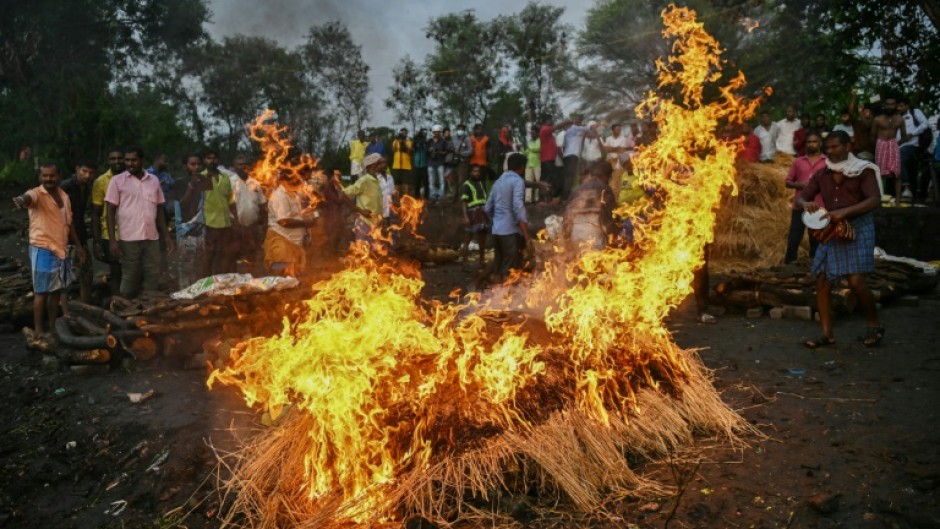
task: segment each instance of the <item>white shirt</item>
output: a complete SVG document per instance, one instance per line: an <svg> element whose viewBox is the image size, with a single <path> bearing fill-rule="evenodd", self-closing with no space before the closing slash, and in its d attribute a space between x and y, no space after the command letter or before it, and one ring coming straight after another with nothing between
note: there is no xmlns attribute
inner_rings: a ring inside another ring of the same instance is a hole
<svg viewBox="0 0 940 529"><path fill-rule="evenodd" d="M795 132L801 128L801 123L799 119L795 118L790 122L785 118L775 123L778 130L778 135L775 140L776 151L783 152L792 155L796 154L793 144L793 137Z"/></svg>
<svg viewBox="0 0 940 529"><path fill-rule="evenodd" d="M244 181L238 176L234 183L233 192L236 208L236 214L239 224L243 226L248 226L253 225L258 222L262 206L266 203L263 191L259 183L256 179L249 177Z"/></svg>
<svg viewBox="0 0 940 529"><path fill-rule="evenodd" d="M390 208L395 189L394 178L389 174L378 174L376 176L379 182L383 198L383 218L389 218L391 214L391 210Z"/></svg>
<svg viewBox="0 0 940 529"><path fill-rule="evenodd" d="M608 152L607 159L614 168L618 168L621 162L626 160L629 156L629 152L634 146L632 142L628 142L628 138L622 134L618 137L610 136L605 140L604 145ZM620 148L627 149L622 153L613 152L613 151Z"/></svg>
<svg viewBox="0 0 940 529"><path fill-rule="evenodd" d="M284 237L297 246L302 246L305 234L305 228L290 228L284 227L278 224L278 220L291 218L300 219L303 208L301 202L300 192L289 192L282 186L278 186L272 193L268 205L268 228L273 231Z"/></svg>
<svg viewBox="0 0 940 529"><path fill-rule="evenodd" d="M777 152L775 145L779 136L779 130L776 123L772 123L769 129L765 129L763 125L759 125L754 129L754 133L759 139L761 143L760 161L768 161L773 159Z"/></svg>
<svg viewBox="0 0 940 529"><path fill-rule="evenodd" d="M849 135L850 139L854 139L854 128L850 125L839 123L832 128L832 131L840 131L840 130L845 132Z"/></svg>
<svg viewBox="0 0 940 529"><path fill-rule="evenodd" d="M900 147L911 146L917 147L919 143L918 135L929 127L929 123L921 110L916 108L906 112L903 116L907 133L912 137L904 143L900 143ZM899 129L898 136L899 143L901 139ZM918 122L915 124L914 116Z"/></svg>
<svg viewBox="0 0 940 529"><path fill-rule="evenodd" d="M581 153L581 158L588 162L599 160L602 156L601 147L601 142L599 138L592 138L584 137Z"/></svg>

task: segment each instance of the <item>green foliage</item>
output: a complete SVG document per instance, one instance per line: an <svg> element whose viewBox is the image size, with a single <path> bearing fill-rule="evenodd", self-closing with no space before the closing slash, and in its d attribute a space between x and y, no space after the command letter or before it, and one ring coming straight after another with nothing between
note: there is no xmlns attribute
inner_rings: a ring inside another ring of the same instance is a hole
<svg viewBox="0 0 940 529"><path fill-rule="evenodd" d="M408 56L405 56L393 70L393 84L390 90L390 94L383 102L386 108L394 111L395 117L399 123L405 123L410 124L410 130L415 131L419 125L432 117L430 102L433 90L427 77L424 73L423 69Z"/></svg>

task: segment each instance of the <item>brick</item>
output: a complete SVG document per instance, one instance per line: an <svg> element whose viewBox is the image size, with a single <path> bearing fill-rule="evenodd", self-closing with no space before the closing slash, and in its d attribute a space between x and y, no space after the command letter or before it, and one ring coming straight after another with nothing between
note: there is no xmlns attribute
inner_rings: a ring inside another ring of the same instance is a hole
<svg viewBox="0 0 940 529"><path fill-rule="evenodd" d="M783 309L788 319L796 319L806 321L813 321L813 311L811 307L807 306L787 306Z"/></svg>
<svg viewBox="0 0 940 529"><path fill-rule="evenodd" d="M763 307L756 307L747 309L746 314L747 318L759 318L763 316Z"/></svg>
<svg viewBox="0 0 940 529"><path fill-rule="evenodd" d="M774 307L769 310L769 315L771 319L782 319L784 316L784 307Z"/></svg>

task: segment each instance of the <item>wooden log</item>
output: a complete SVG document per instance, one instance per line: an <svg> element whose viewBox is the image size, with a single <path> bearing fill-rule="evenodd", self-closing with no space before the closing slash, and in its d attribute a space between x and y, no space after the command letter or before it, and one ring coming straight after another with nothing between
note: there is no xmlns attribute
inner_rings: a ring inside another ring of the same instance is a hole
<svg viewBox="0 0 940 529"><path fill-rule="evenodd" d="M77 300L69 300L67 305L70 311L74 311L79 314L92 317L105 322L115 328L122 329L127 329L135 327L135 322L122 318L107 310L96 306L83 303Z"/></svg>
<svg viewBox="0 0 940 529"><path fill-rule="evenodd" d="M63 317L56 320L54 327L55 336L58 344L67 348L80 350L105 349L112 349L118 344L117 339L112 335L81 336L75 335L70 326L68 318Z"/></svg>
<svg viewBox="0 0 940 529"><path fill-rule="evenodd" d="M86 318L80 315L70 315L66 316L73 327L80 329L83 333L93 335L105 335L109 334L109 329L106 328L92 322Z"/></svg>
<svg viewBox="0 0 940 529"><path fill-rule="evenodd" d="M78 350L65 348L60 348L57 352L57 356L64 361L74 365L83 365L106 364L111 360L111 352L107 349Z"/></svg>
<svg viewBox="0 0 940 529"><path fill-rule="evenodd" d="M233 316L229 317L201 318L183 321L179 321L159 323L149 323L141 326L140 329L149 333L157 335L191 331L204 329L214 327L220 327L227 323L233 323L237 321L237 317Z"/></svg>
<svg viewBox="0 0 940 529"><path fill-rule="evenodd" d="M143 361L149 360L155 356L157 352L157 342L151 338L144 336L133 339L129 344L123 341L121 342L125 350L133 356L136 360Z"/></svg>

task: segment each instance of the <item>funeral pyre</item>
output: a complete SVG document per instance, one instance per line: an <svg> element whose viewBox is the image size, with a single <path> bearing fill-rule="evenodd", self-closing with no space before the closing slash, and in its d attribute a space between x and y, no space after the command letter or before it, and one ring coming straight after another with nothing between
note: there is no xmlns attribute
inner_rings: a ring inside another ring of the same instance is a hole
<svg viewBox="0 0 940 529"><path fill-rule="evenodd" d="M692 441L693 433L715 435L733 443L746 425L720 400L695 352L678 348L662 320L689 293L693 270L703 262L703 246L712 240L716 207L724 188L733 186L736 145L717 140L715 132L724 122L740 122L752 115L758 103L735 95L745 84L744 75L723 78L719 46L689 9L671 6L663 11L664 36L672 42L672 56L657 62L661 85L637 109L657 122L661 136L635 159L638 180L649 189L653 199L618 212L635 219L632 245L585 252L567 265L546 262L544 271L518 280L502 297L455 296L452 304L421 299L421 273L385 254L387 235L374 230L375 243L356 242L344 270L317 284L300 309L286 316L279 335L251 339L232 350L230 366L212 372L208 384L236 386L248 405L268 414L276 425L256 436L242 451L223 457L222 488L227 498L224 523L249 527L314 527L355 524L397 524L412 514L447 523L471 517L480 498L484 503L504 491L530 491L546 501L558 500L573 510L598 511L607 495L636 493L657 488L634 473L627 461L661 456ZM705 99L705 88L717 86L713 102ZM677 94L676 101L657 94Z"/></svg>

